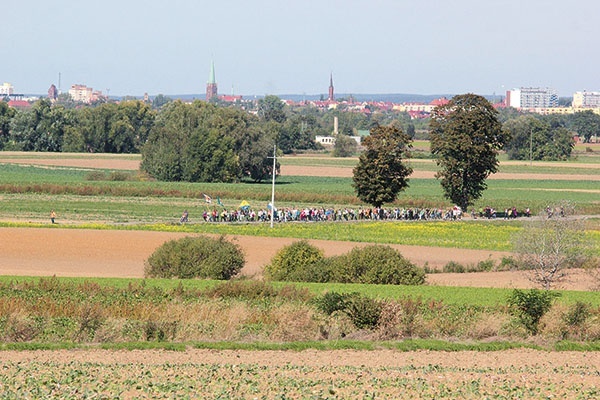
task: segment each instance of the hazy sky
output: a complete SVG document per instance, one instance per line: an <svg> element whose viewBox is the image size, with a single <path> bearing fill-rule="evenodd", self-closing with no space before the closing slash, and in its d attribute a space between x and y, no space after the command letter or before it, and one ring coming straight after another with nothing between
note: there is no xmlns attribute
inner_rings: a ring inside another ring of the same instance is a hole
<svg viewBox="0 0 600 400"><path fill-rule="evenodd" d="M106 0L98 1L76 0L5 0L0 8L2 19L0 39L0 81L13 84L17 93L45 93L52 83L57 85L60 71L62 91L67 91L71 84L81 83L114 95L196 94L204 93L213 59L220 94L326 94L332 72L336 93L380 93L453 94L471 92L482 94L502 93L508 89L524 86L554 87L562 97L581 90L600 91L600 21L600 0L594 0L328 0Z"/></svg>

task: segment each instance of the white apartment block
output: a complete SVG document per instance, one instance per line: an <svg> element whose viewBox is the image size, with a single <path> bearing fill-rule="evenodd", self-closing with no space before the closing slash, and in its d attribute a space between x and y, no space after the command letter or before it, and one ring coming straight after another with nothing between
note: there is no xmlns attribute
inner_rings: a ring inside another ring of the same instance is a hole
<svg viewBox="0 0 600 400"><path fill-rule="evenodd" d="M523 109L541 108L558 107L558 95L555 89L547 88L535 88L531 87L527 88L523 87L521 88L507 91L506 101L508 106Z"/></svg>
<svg viewBox="0 0 600 400"><path fill-rule="evenodd" d="M4 82L0 87L0 95L5 96L9 96L14 94L14 88L12 84Z"/></svg>
<svg viewBox="0 0 600 400"><path fill-rule="evenodd" d="M573 99L572 104L573 108L600 108L600 92L590 92L584 91L582 92L575 92L573 95Z"/></svg>
<svg viewBox="0 0 600 400"><path fill-rule="evenodd" d="M92 99L92 95L93 89L84 85L76 84L71 86L69 90L69 94L73 100L73 101L77 102L90 103Z"/></svg>

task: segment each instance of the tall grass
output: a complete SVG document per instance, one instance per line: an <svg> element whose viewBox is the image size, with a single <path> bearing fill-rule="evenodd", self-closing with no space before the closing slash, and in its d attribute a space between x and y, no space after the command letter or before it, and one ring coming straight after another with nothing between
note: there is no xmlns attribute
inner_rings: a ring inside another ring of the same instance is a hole
<svg viewBox="0 0 600 400"><path fill-rule="evenodd" d="M181 281L176 287L163 288L160 281L131 281L127 287L110 285L93 279L75 281L52 278L34 279L17 278L0 283L0 341L4 343L134 343L176 343L231 342L240 343L237 348L245 348L243 343L267 343L262 349L271 348L269 343L290 343L289 348L320 347L314 343L324 341L321 348L331 348L333 341L359 336L370 341L393 340L408 338L428 339L427 349L465 350L463 345L445 345L440 341L451 337L466 341L501 337L499 348L506 348L504 343L526 338L527 332L511 320L507 307L507 291L480 289L463 292L464 297L452 304L452 293L440 288L433 288L419 292L403 287L360 285L273 285L248 281L216 285L208 289L200 289L195 284ZM600 339L597 300L589 303L587 320L576 324L569 323L564 317L574 307L563 300L552 308L540 330L541 338L551 343L565 339L592 341ZM377 324L367 329L357 327L352 316L342 313L328 315L319 310L315 297L330 291L357 293L376 299L382 308ZM410 350L420 345L409 342L397 345L374 344L367 342L340 342L339 346L364 349L379 346ZM579 302L587 298L578 292L563 292ZM496 300L483 302L479 299L488 296Z"/></svg>

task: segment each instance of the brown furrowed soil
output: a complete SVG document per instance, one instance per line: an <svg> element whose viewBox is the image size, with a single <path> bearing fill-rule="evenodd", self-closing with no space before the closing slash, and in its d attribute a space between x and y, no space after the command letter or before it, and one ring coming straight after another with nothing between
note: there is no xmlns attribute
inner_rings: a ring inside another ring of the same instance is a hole
<svg viewBox="0 0 600 400"><path fill-rule="evenodd" d="M98 398L197 398L257 399L261 398L378 399L453 398L475 399L488 398L550 399L599 398L600 352L548 352L523 349L491 352L438 352L424 351L402 352L390 350L358 351L227 351L190 349L184 352L170 351L134 351L78 350L2 352L0 391L24 394L35 387L38 394L46 392L49 398L92 398L91 393L103 395Z"/></svg>

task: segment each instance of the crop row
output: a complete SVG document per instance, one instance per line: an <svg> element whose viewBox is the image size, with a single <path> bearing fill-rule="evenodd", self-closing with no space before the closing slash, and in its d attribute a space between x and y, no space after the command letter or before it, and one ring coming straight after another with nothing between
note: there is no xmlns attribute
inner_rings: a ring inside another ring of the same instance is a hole
<svg viewBox="0 0 600 400"><path fill-rule="evenodd" d="M465 398L469 399L492 398L598 398L600 387L587 377L597 372L592 366L582 368L571 366L562 369L552 368L545 363L534 367L450 367L442 365L386 367L338 366L268 365L253 364L242 360L239 364L177 363L153 363L79 362L34 362L24 363L0 361L0 397L5 398L181 398L228 399L264 398L277 399L297 398L326 399L350 398L361 399Z"/></svg>

